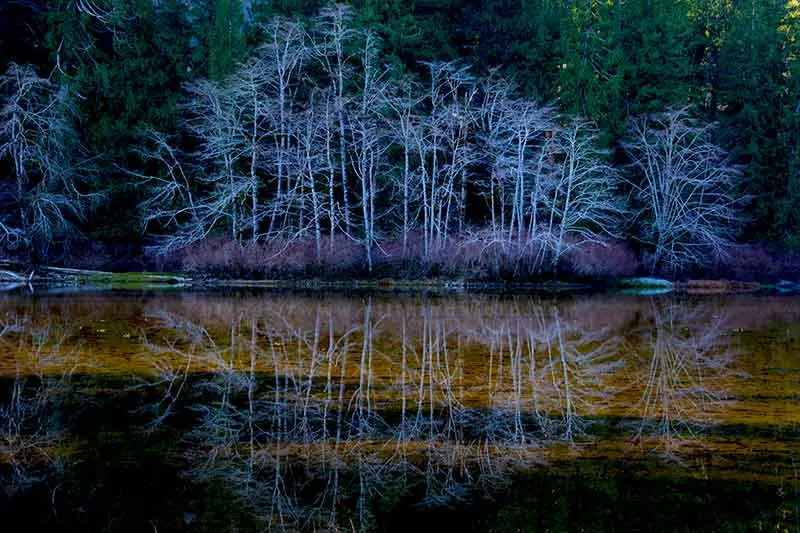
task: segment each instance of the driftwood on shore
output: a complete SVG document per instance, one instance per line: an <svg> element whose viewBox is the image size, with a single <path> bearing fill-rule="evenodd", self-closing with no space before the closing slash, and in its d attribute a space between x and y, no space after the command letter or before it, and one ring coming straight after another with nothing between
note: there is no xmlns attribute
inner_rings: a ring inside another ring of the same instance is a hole
<svg viewBox="0 0 800 533"><path fill-rule="evenodd" d="M16 272L11 271L7 270L0 270L0 280L5 281L17 281L22 282L26 281L26 277Z"/></svg>
<svg viewBox="0 0 800 533"><path fill-rule="evenodd" d="M190 282L190 278L178 275L154 273L117 273L105 271L38 265L33 266L18 262L0 260L0 292L5 292L21 287L39 284L67 285L72 286L92 284L100 285L117 284L184 284Z"/></svg>
<svg viewBox="0 0 800 533"><path fill-rule="evenodd" d="M35 281L40 282L63 281L72 278L99 275L111 275L111 272L67 268L47 266L33 266L11 261L0 261L0 281L30 283Z"/></svg>

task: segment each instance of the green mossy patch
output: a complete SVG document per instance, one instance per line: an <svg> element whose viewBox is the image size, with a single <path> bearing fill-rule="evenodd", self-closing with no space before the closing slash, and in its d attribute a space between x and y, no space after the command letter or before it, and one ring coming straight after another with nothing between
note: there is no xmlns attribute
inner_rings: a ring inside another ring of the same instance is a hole
<svg viewBox="0 0 800 533"><path fill-rule="evenodd" d="M625 278L618 280L614 283L615 286L620 288L635 289L671 289L673 286L672 282L666 279L650 277L638 277L634 278Z"/></svg>

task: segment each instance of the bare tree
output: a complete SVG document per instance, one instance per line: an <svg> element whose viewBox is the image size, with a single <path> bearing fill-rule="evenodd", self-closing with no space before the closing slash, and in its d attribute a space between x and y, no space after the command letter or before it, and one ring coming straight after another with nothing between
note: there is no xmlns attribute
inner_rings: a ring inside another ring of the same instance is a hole
<svg viewBox="0 0 800 533"><path fill-rule="evenodd" d="M439 244L446 242L452 218L457 218L459 233L463 232L466 198L466 187L471 165L477 156L470 130L474 127L475 103L478 92L475 82L465 70L453 70L441 79L443 83L442 100L444 107L440 108L440 116L434 116L436 126L442 133L443 146L446 151L443 158L441 169L443 173L438 204L435 209L435 217Z"/></svg>
<svg viewBox="0 0 800 533"><path fill-rule="evenodd" d="M319 12L313 32L312 41L314 56L325 71L333 91L334 106L338 127L338 155L340 184L342 189L342 208L345 231L351 231L350 207L348 187L346 146L347 142L345 112L346 105L345 84L350 74L350 59L346 50L356 37L356 33L352 26L352 10L347 4L331 2Z"/></svg>
<svg viewBox="0 0 800 533"><path fill-rule="evenodd" d="M510 102L512 87L504 80L493 77L484 78L481 82L481 101L477 116L480 146L488 172L488 182L485 187L490 210L492 240L501 242L504 240L505 230L506 182L514 158L511 154L514 141L510 126L514 121Z"/></svg>
<svg viewBox="0 0 800 533"><path fill-rule="evenodd" d="M275 224L289 188L286 165L290 148L289 143L292 118L293 96L296 83L299 79L300 70L308 54L305 31L299 23L281 18L274 18L264 29L267 36L267 42L260 52L264 65L264 73L267 77L267 87L274 102L272 108L272 135L275 157L276 192L270 222L269 234L275 230Z"/></svg>
<svg viewBox="0 0 800 533"><path fill-rule="evenodd" d="M417 137L418 154L423 167L421 180L424 242L426 258L434 247L441 247L447 240L454 209L457 217L464 212L461 207L464 202L469 168L475 156L469 130L473 126L477 94L476 84L467 67L451 62L433 62L427 64L430 78L427 99L429 111L425 121L425 132Z"/></svg>
<svg viewBox="0 0 800 533"><path fill-rule="evenodd" d="M227 219L232 240L238 240L241 232L242 215L240 206L251 184L247 176L242 176L238 171L238 165L247 155L247 141L242 135L240 111L237 107L233 92L227 83L218 83L202 80L187 86L190 98L186 107L189 114L187 125L191 133L195 135L200 143L196 155L200 161L211 165L208 174L202 173L197 178L207 183L210 188L210 193L207 199L207 207L214 222Z"/></svg>
<svg viewBox="0 0 800 533"><path fill-rule="evenodd" d="M0 158L10 158L13 164L14 182L3 188L3 195L13 206L0 219L0 239L13 246L22 241L28 246L46 254L49 245L54 237L74 227L74 223L83 217L89 205L88 201L99 196L84 194L80 191L81 179L79 156L81 152L73 122L69 95L66 87L38 75L33 66L11 64L6 73L0 76L0 93L3 97L0 112Z"/></svg>
<svg viewBox="0 0 800 533"><path fill-rule="evenodd" d="M175 147L171 139L159 132L151 131L145 135L146 144L135 151L144 163L152 162L158 165L160 171L153 174L145 174L125 169L126 172L142 180L149 188L146 198L139 207L143 214L144 230L156 224L167 233L158 237L158 243L155 247L155 252L162 253L191 244L206 237L213 227L214 219L209 210L204 197L197 189L195 177L185 163L187 156Z"/></svg>
<svg viewBox="0 0 800 533"><path fill-rule="evenodd" d="M174 147L172 140L158 132L151 131L146 136L149 145L136 151L143 160L158 163L161 171L153 175L128 171L152 186L151 193L140 206L144 211L145 224L158 223L169 232L159 242L156 250L163 252L204 239L219 226L227 226L232 240L239 240L248 227L253 240L258 238L262 211L259 206L259 171L263 166L263 140L269 128L265 126L267 103L262 95L263 65L255 61L241 69L233 76L219 83L201 80L187 86L188 99L184 106L187 113L186 128L197 140L198 149L189 155ZM248 200L251 212L246 212Z"/></svg>
<svg viewBox="0 0 800 533"><path fill-rule="evenodd" d="M325 195L319 190L318 175L324 172L327 176L329 189L331 185L331 167L326 164L330 151L330 117L326 116L328 102L318 105L317 91L312 91L310 102L302 115L298 117L295 135L299 153L296 163L297 179L299 192L292 195L300 198L300 207L298 232L302 233L306 230L302 221L305 217L305 205L310 205L310 223L313 228L316 260L319 264L321 256L322 220L326 210L332 227L334 227L334 216L331 209L325 210Z"/></svg>
<svg viewBox="0 0 800 533"><path fill-rule="evenodd" d="M511 88L507 82L488 78L484 86L484 102L481 113L483 130L490 159L489 166L491 170L489 188L493 240L504 246L514 243L520 255L533 243L543 248L550 244L549 233L540 231L539 211L546 208L548 196L552 192L553 184L556 124L553 110L534 101L523 99L510 99Z"/></svg>
<svg viewBox="0 0 800 533"><path fill-rule="evenodd" d="M544 187L543 182L548 173L547 162L552 138L546 135L555 129L552 109L529 100L518 100L509 103L510 127L511 139L510 154L513 159L513 189L509 229L509 240L512 240L515 230L518 243L524 243L526 232L531 240L537 226L537 213L538 203ZM529 213L530 223L526 225L525 214Z"/></svg>
<svg viewBox="0 0 800 533"><path fill-rule="evenodd" d="M386 103L391 111L386 120L391 142L398 144L402 148L403 158L401 177L395 184L399 187L402 200L402 248L404 258L407 253L409 232L417 215L411 212L412 204L418 197L415 181L419 176L413 167L415 155L415 139L419 134L420 120L418 107L422 99L419 95L419 87L411 81L404 81L398 86L393 94L387 94Z"/></svg>
<svg viewBox="0 0 800 533"><path fill-rule="evenodd" d="M363 239L368 269L371 271L373 266L373 247L376 241L376 212L375 201L378 184L377 180L379 172L385 164L384 155L389 145L380 117L381 107L386 102L387 87L385 79L386 70L382 71L375 64L377 53L377 37L369 31L363 35L363 50L360 58L362 67L361 86L361 98L357 109L352 109L349 114L349 125L351 133L350 151L353 170L360 183L363 231Z"/></svg>
<svg viewBox="0 0 800 533"><path fill-rule="evenodd" d="M275 226L279 215L285 220L291 206L289 165L297 156L297 146L293 145L294 105L292 100L299 69L305 56L303 29L296 23L277 18L264 27L268 40L257 55L220 83L200 80L187 86L188 99L184 106L187 113L186 129L198 142L198 150L191 154L180 154L165 143L163 137L156 139L156 149L141 154L164 164L166 176L147 177L148 181L157 182L156 194L148 199L144 207L156 210L145 216L147 220L160 220L180 226L159 248L164 249L185 245L205 237L216 227L226 221L232 240L238 240L249 230L251 242L262 237L261 222L267 212L271 214L268 236L285 228ZM266 191L263 183L265 175L275 175L275 191L268 210L261 201Z"/></svg>
<svg viewBox="0 0 800 533"><path fill-rule="evenodd" d="M562 157L560 169L556 174L548 206L550 211L548 233L554 237L553 266L569 248L588 242L603 242L597 239L604 235L613 235L626 212L626 208L617 195L618 180L616 171L604 161L605 154L598 147L596 128L582 120L576 119L558 132L557 145Z"/></svg>
<svg viewBox="0 0 800 533"><path fill-rule="evenodd" d="M279 79L275 84L278 88L277 106L283 106L280 95L285 91L280 76L282 72L273 73L270 63L262 56L257 56L234 72L229 83L232 101L237 110L239 135L243 140L243 157L249 160L247 175L250 203L251 240L256 241L260 236L260 222L263 214L259 198L261 177L259 172L269 167L273 159L267 156L275 155L279 184L281 181L283 165L282 152L277 145L272 151L268 149L267 141L269 137L281 137L281 129L286 119L280 108L278 113L280 118L276 124L270 112L276 107L275 96L266 93L271 80Z"/></svg>
<svg viewBox="0 0 800 533"><path fill-rule="evenodd" d="M699 123L691 118L689 109L683 108L652 116L644 117L632 121L624 146L631 159L633 194L641 204L636 216L642 227L640 239L653 247L652 270L662 265L671 271L689 264L703 264L723 254L735 232L740 215L737 209L744 199L736 194L742 172L731 163L729 154L710 141L712 125Z"/></svg>

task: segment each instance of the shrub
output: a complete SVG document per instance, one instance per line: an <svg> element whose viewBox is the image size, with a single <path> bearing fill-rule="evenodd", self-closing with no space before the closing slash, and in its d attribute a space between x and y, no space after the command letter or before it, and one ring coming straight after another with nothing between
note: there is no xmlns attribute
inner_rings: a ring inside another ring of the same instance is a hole
<svg viewBox="0 0 800 533"><path fill-rule="evenodd" d="M607 241L609 242L587 243L573 248L566 254L561 266L564 271L582 278L606 279L635 276L640 270L640 263L633 251L624 243L619 241Z"/></svg>

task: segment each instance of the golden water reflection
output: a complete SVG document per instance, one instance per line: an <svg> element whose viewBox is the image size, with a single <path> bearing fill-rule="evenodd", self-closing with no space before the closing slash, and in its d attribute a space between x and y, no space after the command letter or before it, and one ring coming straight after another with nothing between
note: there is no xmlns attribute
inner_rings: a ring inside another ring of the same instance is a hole
<svg viewBox="0 0 800 533"><path fill-rule="evenodd" d="M184 475L199 482L221 482L267 525L315 528L345 522L371 528L373 499L414 486L422 505L438 506L502 489L516 474L567 464L577 459L638 462L650 469L669 468L683 476L786 483L796 491L800 380L800 300L750 296L725 298L642 298L607 296L565 298L478 296L439 297L325 296L273 294L78 295L0 300L1 374L10 382L0 415L3 439L0 456L10 466L8 486L23 486L80 454L80 445L59 419L58 408L73 393L77 377L112 380L128 394L141 394L142 432L156 432L180 423Z"/></svg>

